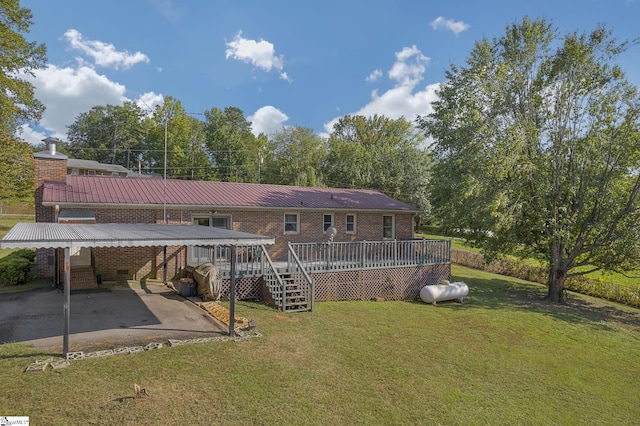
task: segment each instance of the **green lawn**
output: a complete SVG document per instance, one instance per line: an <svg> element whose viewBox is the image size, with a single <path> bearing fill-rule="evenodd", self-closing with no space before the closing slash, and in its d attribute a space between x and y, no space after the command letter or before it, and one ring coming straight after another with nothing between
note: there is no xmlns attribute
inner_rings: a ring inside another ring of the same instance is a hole
<svg viewBox="0 0 640 426"><path fill-rule="evenodd" d="M73 362L69 368L41 373L23 373L29 362L56 354L42 353L23 344L0 344L0 414L5 415L28 415L33 424L393 424L444 424L448 425L491 424L606 424L617 425L636 424L640 416L640 310L572 294L567 306L549 306L539 300L546 288L514 279L454 266L454 279L467 281L471 292L464 306L451 301L434 306L418 302L320 302L313 313L282 313L255 302L239 302L236 314L255 319L264 337L238 342L223 342L168 348L137 354ZM134 381L148 390L150 398L131 399Z"/></svg>
<svg viewBox="0 0 640 426"><path fill-rule="evenodd" d="M2 215L0 218L0 239L4 237L9 230L18 222L35 222L35 219L33 215ZM4 257L13 251L12 249L0 249L0 258Z"/></svg>
<svg viewBox="0 0 640 426"><path fill-rule="evenodd" d="M609 283L634 288L640 288L640 271L635 271L629 272L626 276L612 271L598 271L586 275L588 278L605 283ZM480 250L472 245L462 238L451 238L452 242L452 247L476 252L480 252ZM419 238L436 239L450 238L431 234L422 234L418 233L415 235ZM541 262L534 259L527 259L526 262L536 266L541 266Z"/></svg>

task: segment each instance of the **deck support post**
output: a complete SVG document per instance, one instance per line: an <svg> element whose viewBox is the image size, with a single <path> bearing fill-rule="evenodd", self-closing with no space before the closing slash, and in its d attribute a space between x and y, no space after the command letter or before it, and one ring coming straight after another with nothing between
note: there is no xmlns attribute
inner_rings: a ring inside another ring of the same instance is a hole
<svg viewBox="0 0 640 426"><path fill-rule="evenodd" d="M63 357L67 357L69 350L70 315L70 247L64 247L64 303L63 307L64 315L64 324L63 347Z"/></svg>
<svg viewBox="0 0 640 426"><path fill-rule="evenodd" d="M234 337L235 332L234 328L235 324L235 307L236 285L236 246L231 244L231 254L230 277L230 292L229 296L230 304L229 327L229 336Z"/></svg>

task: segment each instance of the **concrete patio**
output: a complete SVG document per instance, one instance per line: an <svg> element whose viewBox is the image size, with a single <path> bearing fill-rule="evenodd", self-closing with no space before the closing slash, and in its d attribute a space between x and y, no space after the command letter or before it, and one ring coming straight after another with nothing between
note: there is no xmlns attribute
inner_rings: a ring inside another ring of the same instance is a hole
<svg viewBox="0 0 640 426"><path fill-rule="evenodd" d="M106 283L97 291L78 292L71 295L70 350L105 349L126 345L165 342L169 339L184 339L219 336L227 333L227 329L203 310L182 297L160 282L129 281L125 283ZM64 326L63 304L64 296L62 290L44 289L28 292L0 295L0 343L17 342L26 343L43 350L62 350Z"/></svg>

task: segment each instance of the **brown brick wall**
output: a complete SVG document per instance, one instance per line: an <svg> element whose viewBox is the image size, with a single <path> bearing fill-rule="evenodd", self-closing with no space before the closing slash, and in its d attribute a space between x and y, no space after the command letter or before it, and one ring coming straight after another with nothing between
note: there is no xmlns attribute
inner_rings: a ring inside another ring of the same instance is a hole
<svg viewBox="0 0 640 426"><path fill-rule="evenodd" d="M356 215L356 234L346 234L346 212L332 212L298 211L300 218L300 232L296 234L284 234L284 211L231 211L217 210L215 216L230 216L233 230L274 237L276 241L276 245L268 248L269 253L273 260L285 260L287 256L287 242L315 242L328 240L328 236L323 233L323 214L334 213L334 225L338 231L334 241L343 241L382 240L382 213L348 212ZM123 279L125 275L130 279L153 278L162 279L162 248L140 248L94 248L96 274L100 274L105 281ZM162 223L163 209L153 209L100 208L101 209L85 209L95 211L97 223ZM186 250L180 247L172 247L167 250L168 262L167 279L179 277L185 262ZM167 209L168 224L191 224L193 216L208 216L212 210ZM394 214L395 224L395 236L398 239L413 237L413 213L408 213Z"/></svg>
<svg viewBox="0 0 640 426"><path fill-rule="evenodd" d="M356 234L346 234L346 212L322 212L300 211L300 234L284 234L284 211L229 211L217 210L215 216L230 216L233 230L275 237L276 245L268 248L269 253L273 260L285 260L287 256L287 242L311 242L326 241L329 237L323 233L323 214L334 213L334 225L339 230L334 241L382 240L382 213L356 213ZM153 248L137 247L139 248L94 248L96 274L102 275L102 279L106 281L121 279L163 278L163 255L161 247ZM97 223L162 223L163 209L148 209L104 208L95 210ZM185 265L186 249L179 247L169 247L167 251L168 262L167 279L179 278ZM167 209L168 224L190 224L193 216L207 216L211 214L209 209L196 210L178 209ZM413 214L395 214L396 239L413 237Z"/></svg>
<svg viewBox="0 0 640 426"><path fill-rule="evenodd" d="M66 158L56 159L34 157L34 178L35 200L35 216L36 222L55 222L55 211L53 207L46 207L42 205L43 191L43 184L45 180L54 180L66 182ZM53 257L53 250L47 249L39 249L36 253L36 275L40 277L52 277L54 272Z"/></svg>
<svg viewBox="0 0 640 426"><path fill-rule="evenodd" d="M95 272L105 281L113 281L131 279L163 279L163 247L120 247L118 248L93 248L95 263ZM186 247L167 247L167 280L183 277L182 272L186 264Z"/></svg>
<svg viewBox="0 0 640 426"><path fill-rule="evenodd" d="M42 158L34 157L34 178L36 222L54 222L54 211L52 207L46 207L42 206L42 196L43 184L45 180L54 180L66 182L66 159L58 159Z"/></svg>

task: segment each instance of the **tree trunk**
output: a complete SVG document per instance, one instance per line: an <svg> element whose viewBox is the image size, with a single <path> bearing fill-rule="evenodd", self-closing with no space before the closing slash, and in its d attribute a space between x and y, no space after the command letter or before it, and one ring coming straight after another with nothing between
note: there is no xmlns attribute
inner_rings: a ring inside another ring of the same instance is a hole
<svg viewBox="0 0 640 426"><path fill-rule="evenodd" d="M554 266L549 276L548 291L548 295L546 296L546 300L552 303L564 303L564 287L567 276L567 270L560 268Z"/></svg>

